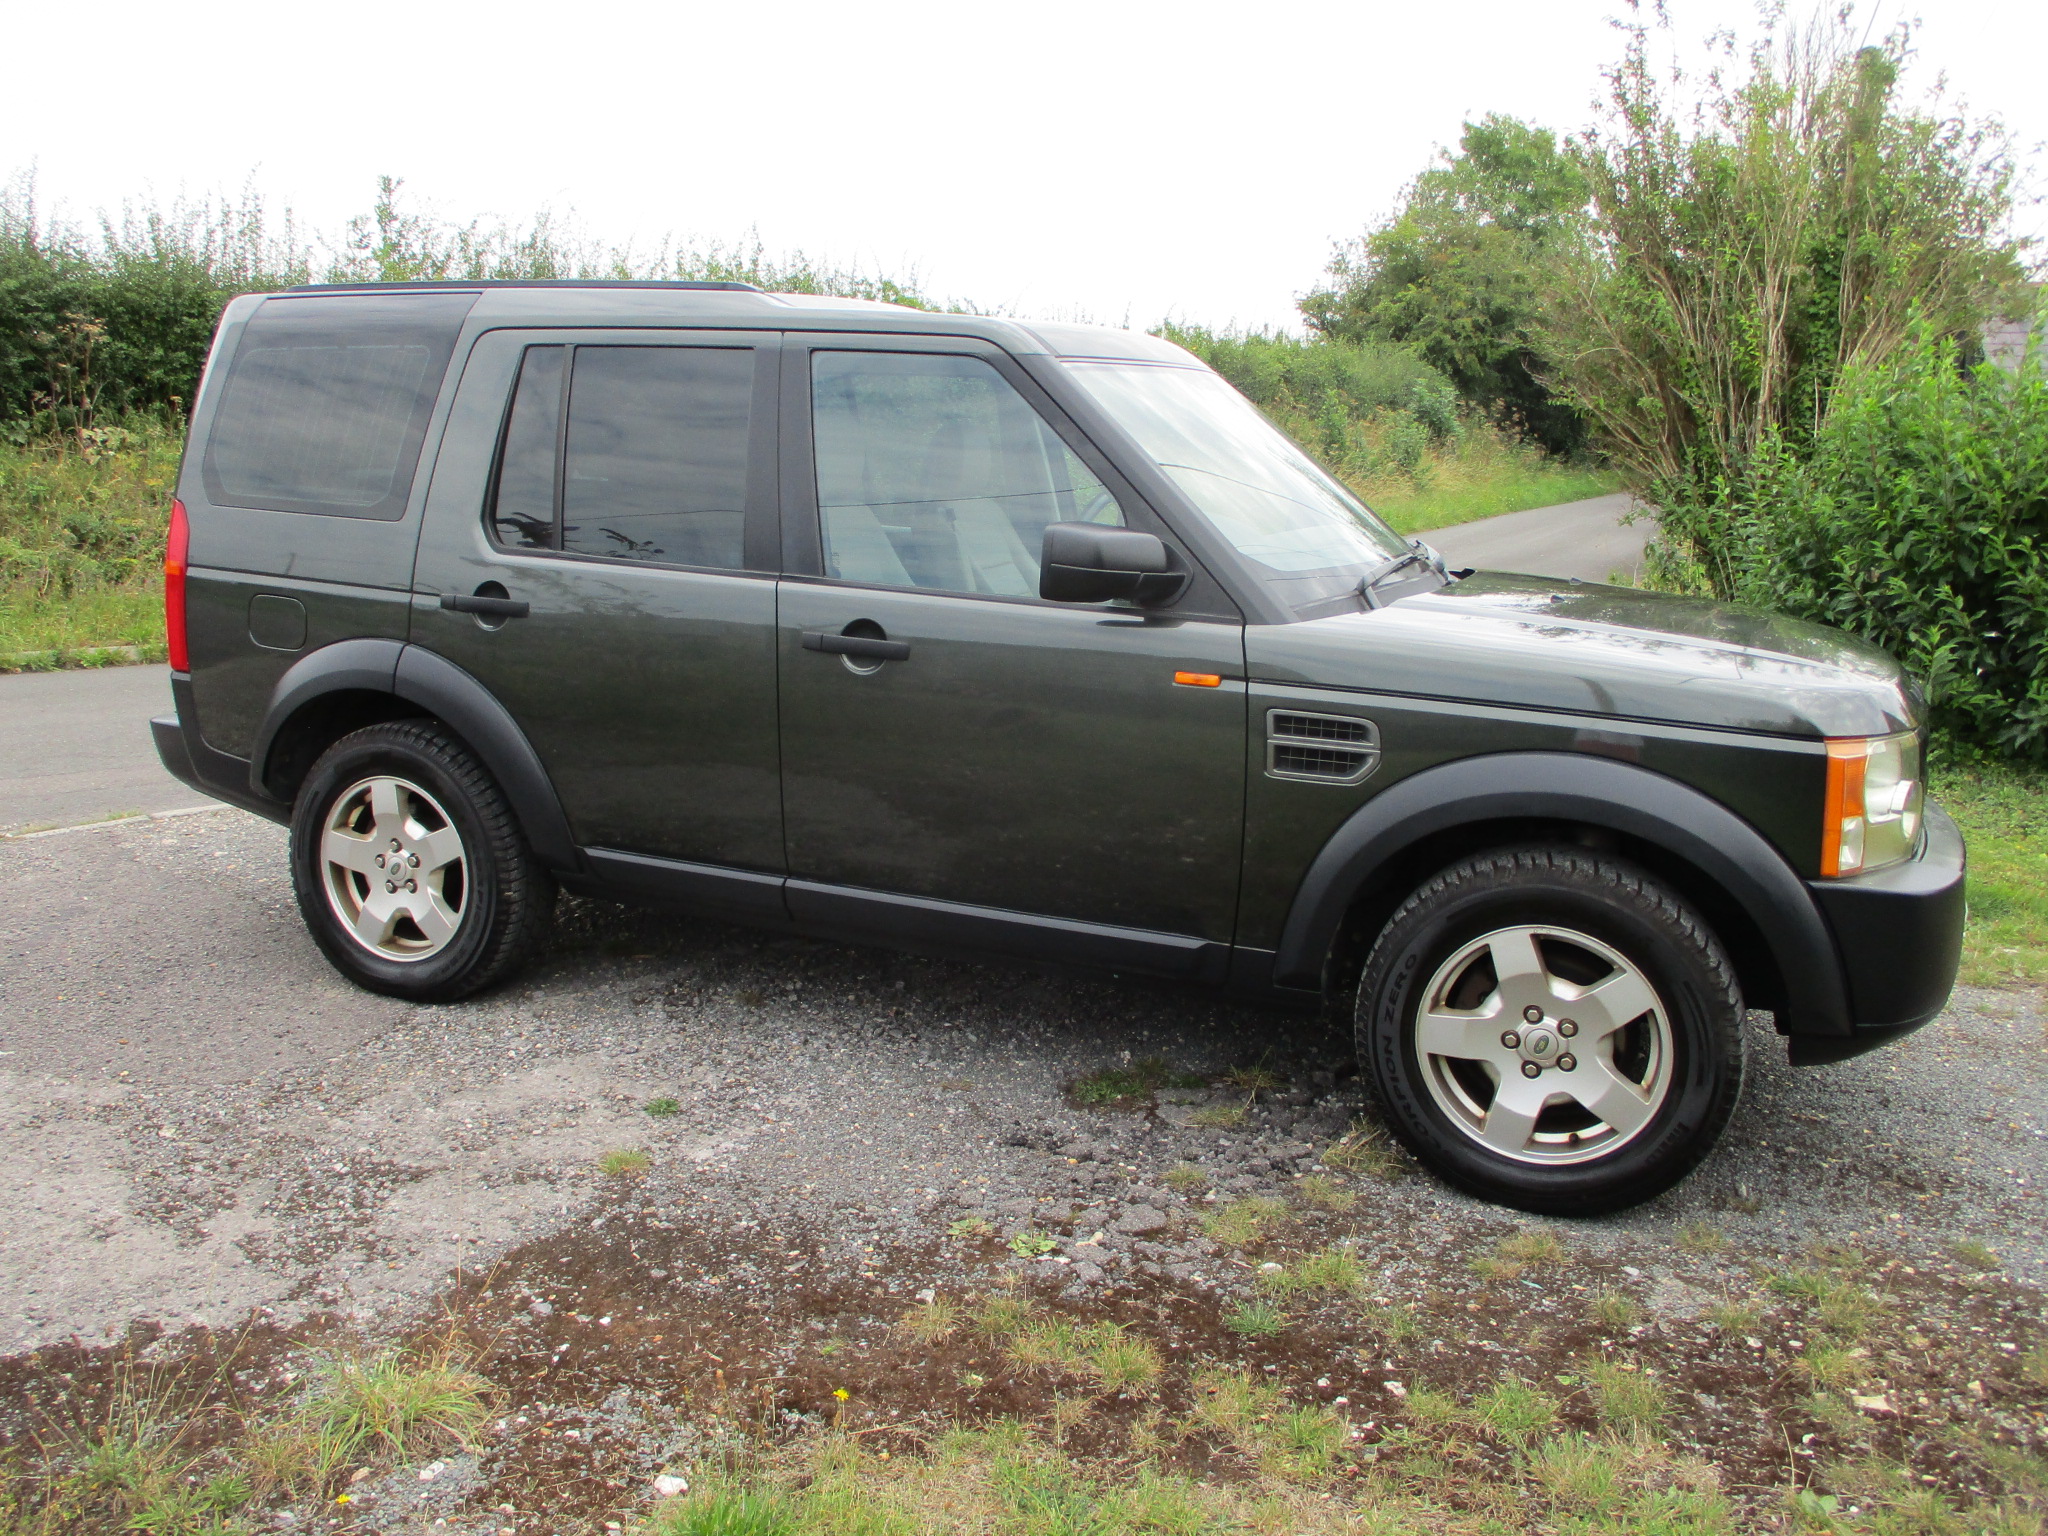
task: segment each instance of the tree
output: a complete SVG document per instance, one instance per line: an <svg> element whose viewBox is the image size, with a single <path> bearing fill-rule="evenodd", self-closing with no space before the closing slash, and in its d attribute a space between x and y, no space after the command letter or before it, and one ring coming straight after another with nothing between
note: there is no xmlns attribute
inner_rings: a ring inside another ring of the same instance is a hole
<svg viewBox="0 0 2048 1536"><path fill-rule="evenodd" d="M1542 381L1533 334L1552 250L1575 230L1586 200L1585 177L1551 132L1498 114L1464 126L1458 152L1420 175L1408 188L1401 211L1383 226L1339 248L1328 270L1329 284L1301 301L1310 327L1335 340L1408 344L1450 379L1463 399L1554 452L1569 451L1583 440L1583 423Z"/></svg>
<svg viewBox="0 0 2048 1536"><path fill-rule="evenodd" d="M1649 64L1649 28L1633 26L1624 60L1609 73L1609 111L1571 150L1589 190L1591 214L1574 242L1560 242L1542 316L1543 371L1590 422L1607 453L1662 510L1660 552L1667 574L1732 594L1728 512L1760 451L1807 453L1846 368L1884 363L1921 328L1974 337L1983 321L2009 301L2022 274L2019 248L2002 233L2011 205L2011 165L1997 126L1912 110L1897 98L1911 34L1902 27L1875 47L1860 44L1845 11L1781 39L1774 30L1753 51L1740 84L1710 74L1697 94L1681 73L1658 78Z"/></svg>

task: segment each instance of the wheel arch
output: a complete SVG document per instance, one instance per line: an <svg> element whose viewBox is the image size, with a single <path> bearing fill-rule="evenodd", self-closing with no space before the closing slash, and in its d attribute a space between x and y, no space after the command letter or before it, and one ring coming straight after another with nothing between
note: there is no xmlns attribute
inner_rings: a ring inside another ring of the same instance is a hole
<svg viewBox="0 0 2048 1536"><path fill-rule="evenodd" d="M338 642L299 659L274 686L251 760L250 779L255 791L288 804L293 801L311 765L334 741L354 730L389 720L431 718L452 731L479 759L505 793L537 858L557 873L580 871L581 857L560 799L537 753L508 711L471 675L432 651L393 640L361 639Z"/></svg>
<svg viewBox="0 0 2048 1536"><path fill-rule="evenodd" d="M1847 996L1833 938L1800 878L1756 828L1696 789L1648 769L1585 755L1531 752L1486 755L1426 769L1388 788L1354 813L1325 844L1298 886L1273 964L1276 984L1334 994L1356 974L1365 952L1400 902L1433 873L1472 853L1517 842L1563 841L1631 858L1694 905L1725 945L1751 1004L1775 1011L1780 1032L1828 1036L1849 1034Z"/></svg>

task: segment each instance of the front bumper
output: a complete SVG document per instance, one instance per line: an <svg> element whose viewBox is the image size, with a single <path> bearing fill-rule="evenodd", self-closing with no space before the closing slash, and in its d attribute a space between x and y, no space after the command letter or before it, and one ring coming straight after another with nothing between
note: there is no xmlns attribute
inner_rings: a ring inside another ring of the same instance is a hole
<svg viewBox="0 0 2048 1536"><path fill-rule="evenodd" d="M1930 802L1926 810L1926 834L1917 857L1867 875L1807 883L1835 939L1850 1007L1851 1033L1847 1036L1794 1036L1790 1046L1792 1060L1803 1065L1844 1059L1896 1039L1932 1020L1947 1003L1959 965L1964 927L1966 851L1960 832L1948 814Z"/></svg>

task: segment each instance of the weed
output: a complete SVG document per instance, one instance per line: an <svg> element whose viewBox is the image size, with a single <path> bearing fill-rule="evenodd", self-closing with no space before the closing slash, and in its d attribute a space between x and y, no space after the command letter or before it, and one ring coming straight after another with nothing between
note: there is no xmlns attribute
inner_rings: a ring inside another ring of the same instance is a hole
<svg viewBox="0 0 2048 1536"><path fill-rule="evenodd" d="M2048 1345L2037 1345L2020 1358L2019 1373L2023 1381L2034 1387L2048 1387Z"/></svg>
<svg viewBox="0 0 2048 1536"><path fill-rule="evenodd" d="M1650 1373L1626 1362L1596 1361L1588 1365L1586 1375L1600 1423L1619 1434L1639 1439L1652 1438L1668 1413L1668 1399L1663 1387Z"/></svg>
<svg viewBox="0 0 2048 1536"><path fill-rule="evenodd" d="M1421 1326L1413 1306L1405 1303L1375 1305L1366 1320L1383 1339L1392 1344L1408 1343L1420 1335Z"/></svg>
<svg viewBox="0 0 2048 1536"><path fill-rule="evenodd" d="M1202 1077L1173 1072L1162 1057L1148 1057L1119 1068L1106 1068L1083 1076L1070 1085L1069 1093L1077 1103L1092 1107L1127 1105L1152 1093L1162 1087L1205 1087Z"/></svg>
<svg viewBox="0 0 2048 1536"><path fill-rule="evenodd" d="M1284 1085L1282 1078L1262 1063L1231 1068L1223 1074L1223 1081L1239 1091L1255 1098L1258 1093L1276 1091Z"/></svg>
<svg viewBox="0 0 2048 1536"><path fill-rule="evenodd" d="M1398 1177L1402 1170L1402 1165L1383 1130L1367 1121L1357 1118L1342 1137L1323 1150L1320 1161L1328 1167L1385 1180Z"/></svg>
<svg viewBox="0 0 2048 1536"><path fill-rule="evenodd" d="M1147 1340L1125 1336L1099 1344L1090 1351L1088 1359L1105 1390L1122 1393L1149 1383L1159 1376L1163 1368L1163 1359L1157 1347Z"/></svg>
<svg viewBox="0 0 2048 1536"><path fill-rule="evenodd" d="M1761 1310L1752 1303L1730 1300L1710 1304L1702 1311L1702 1318L1710 1325L1729 1334L1748 1334L1757 1327L1761 1319Z"/></svg>
<svg viewBox="0 0 2048 1536"><path fill-rule="evenodd" d="M1529 1228L1517 1232L1500 1241L1496 1250L1501 1258L1529 1265L1544 1265L1560 1262L1568 1255L1564 1243L1553 1233L1539 1229Z"/></svg>
<svg viewBox="0 0 2048 1536"><path fill-rule="evenodd" d="M1997 1252L1981 1242L1973 1239L1964 1239L1951 1244L1949 1251L1951 1256L1967 1267L1982 1272L1994 1271L2001 1267L2001 1261Z"/></svg>
<svg viewBox="0 0 2048 1536"><path fill-rule="evenodd" d="M1681 1225L1676 1236L1676 1244L1681 1251L1697 1255L1715 1255L1727 1248L1725 1230L1719 1224L1703 1221L1694 1221Z"/></svg>
<svg viewBox="0 0 2048 1536"><path fill-rule="evenodd" d="M1533 1478L1555 1504L1567 1512L1598 1514L1618 1503L1626 1491L1627 1468L1619 1448L1576 1433L1554 1437L1532 1449L1527 1465Z"/></svg>
<svg viewBox="0 0 2048 1536"><path fill-rule="evenodd" d="M1040 1315L1040 1308L1030 1297L1016 1294L996 1294L986 1298L975 1312L973 1326L978 1333L991 1338L1006 1338L1032 1325Z"/></svg>
<svg viewBox="0 0 2048 1536"><path fill-rule="evenodd" d="M944 1295L934 1295L929 1299L910 1308L896 1324L896 1331L902 1336L925 1345L936 1344L952 1336L960 1327L961 1317L959 1306Z"/></svg>
<svg viewBox="0 0 2048 1536"><path fill-rule="evenodd" d="M950 1223L947 1229L949 1237L958 1240L978 1240L993 1236L996 1228L982 1216L962 1216Z"/></svg>
<svg viewBox="0 0 2048 1536"><path fill-rule="evenodd" d="M1854 1281L1842 1278L1839 1272L1822 1266L1775 1273L1766 1278L1768 1286L1782 1294L1813 1303L1816 1322L1824 1331L1849 1341L1862 1337L1885 1307L1884 1300Z"/></svg>
<svg viewBox="0 0 2048 1536"><path fill-rule="evenodd" d="M1286 1315L1269 1300L1256 1299L1236 1304L1224 1315L1223 1326L1231 1332L1248 1337L1266 1337L1279 1333L1287 1322Z"/></svg>
<svg viewBox="0 0 2048 1536"><path fill-rule="evenodd" d="M1436 1428L1455 1423L1463 1414L1456 1397L1439 1389L1428 1387L1411 1388L1406 1401L1406 1413L1411 1422L1427 1427Z"/></svg>
<svg viewBox="0 0 2048 1536"><path fill-rule="evenodd" d="M1203 1128L1226 1129L1242 1126L1248 1117L1244 1106L1232 1104L1211 1104L1196 1109L1190 1117L1190 1124Z"/></svg>
<svg viewBox="0 0 2048 1536"><path fill-rule="evenodd" d="M1292 1267L1262 1277L1261 1284L1284 1295L1314 1290L1354 1293L1363 1288L1363 1272L1354 1254L1342 1246L1327 1248L1304 1258Z"/></svg>
<svg viewBox="0 0 2048 1536"><path fill-rule="evenodd" d="M1795 1367L1800 1375L1818 1387L1840 1389L1853 1385L1862 1376L1864 1368L1861 1362L1851 1351L1832 1344L1815 1344L1801 1355Z"/></svg>
<svg viewBox="0 0 2048 1536"><path fill-rule="evenodd" d="M1558 1405L1554 1399L1525 1383L1510 1378L1504 1380L1472 1402L1472 1415L1475 1422L1497 1436L1518 1446L1525 1445L1534 1434L1555 1422Z"/></svg>
<svg viewBox="0 0 2048 1536"><path fill-rule="evenodd" d="M1036 1258L1054 1251L1058 1245L1057 1240L1047 1233L1027 1229L1012 1236L1007 1243L1012 1253L1025 1258Z"/></svg>
<svg viewBox="0 0 2048 1536"><path fill-rule="evenodd" d="M1247 1197L1221 1206L1204 1217L1202 1225L1207 1235L1216 1241L1237 1247L1251 1246L1266 1239L1288 1216L1287 1206L1283 1201L1265 1197Z"/></svg>
<svg viewBox="0 0 2048 1536"><path fill-rule="evenodd" d="M1297 1194L1305 1203L1319 1209L1339 1213L1350 1210L1357 1202L1357 1194L1325 1174L1310 1174L1298 1180L1294 1186Z"/></svg>
<svg viewBox="0 0 2048 1536"><path fill-rule="evenodd" d="M1634 1299L1618 1291L1604 1290L1595 1294L1588 1303L1587 1314L1590 1320L1609 1333L1625 1332L1642 1320L1642 1309Z"/></svg>
<svg viewBox="0 0 2048 1536"><path fill-rule="evenodd" d="M656 1118L665 1118L674 1116L680 1113L682 1106L679 1100L666 1096L658 1096L648 1100L642 1107L645 1113Z"/></svg>
<svg viewBox="0 0 2048 1536"><path fill-rule="evenodd" d="M422 1354L392 1351L365 1360L349 1357L330 1358L319 1366L315 1388L300 1412L299 1423L313 1438L317 1474L323 1477L372 1457L401 1463L432 1449L469 1446L487 1418L489 1386L444 1350Z"/></svg>
<svg viewBox="0 0 2048 1536"><path fill-rule="evenodd" d="M1169 1169L1164 1176L1164 1182L1172 1189L1185 1193L1207 1187L1209 1178L1198 1166L1182 1161Z"/></svg>
<svg viewBox="0 0 2048 1536"><path fill-rule="evenodd" d="M609 1176L637 1175L646 1171L650 1165L650 1159L645 1152L635 1149L611 1149L602 1154L596 1161L600 1171Z"/></svg>
<svg viewBox="0 0 2048 1536"><path fill-rule="evenodd" d="M809 1524L787 1500L777 1494L716 1490L692 1494L661 1508L647 1528L647 1536L801 1536Z"/></svg>

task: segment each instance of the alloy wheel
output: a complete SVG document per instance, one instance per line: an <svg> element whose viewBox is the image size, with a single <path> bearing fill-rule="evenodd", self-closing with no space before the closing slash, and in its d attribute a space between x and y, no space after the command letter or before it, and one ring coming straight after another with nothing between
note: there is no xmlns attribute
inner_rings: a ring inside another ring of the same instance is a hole
<svg viewBox="0 0 2048 1536"><path fill-rule="evenodd" d="M1452 1123L1480 1145L1513 1161L1543 1165L1580 1163L1611 1153L1644 1130L1668 1097L1673 1081L1673 1036L1667 1008L1641 969L1612 947L1582 932L1538 925L1500 928L1467 942L1439 966L1422 993L1412 1029L1416 1055L1431 1097Z"/></svg>

